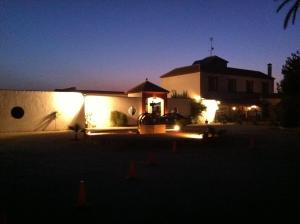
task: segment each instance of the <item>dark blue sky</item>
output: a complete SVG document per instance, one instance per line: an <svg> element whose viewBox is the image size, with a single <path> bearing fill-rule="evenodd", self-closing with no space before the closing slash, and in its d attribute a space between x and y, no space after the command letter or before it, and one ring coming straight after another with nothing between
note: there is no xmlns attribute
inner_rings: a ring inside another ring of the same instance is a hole
<svg viewBox="0 0 300 224"><path fill-rule="evenodd" d="M278 82L281 78L281 67L290 54L300 48L300 15L294 26L289 26L287 30L283 30L283 21L286 11L277 14L276 9L279 3L272 0L209 0L190 1L186 0L160 0L156 1L130 0L32 0L0 0L0 89L42 89L49 90L74 86L80 89L118 90L125 91L148 78L149 80L159 84L159 76L164 73L176 67L188 65L198 59L209 56L210 43L208 38L214 37L215 54L229 61L229 66L262 71L266 73L267 63L273 63L273 72Z"/></svg>

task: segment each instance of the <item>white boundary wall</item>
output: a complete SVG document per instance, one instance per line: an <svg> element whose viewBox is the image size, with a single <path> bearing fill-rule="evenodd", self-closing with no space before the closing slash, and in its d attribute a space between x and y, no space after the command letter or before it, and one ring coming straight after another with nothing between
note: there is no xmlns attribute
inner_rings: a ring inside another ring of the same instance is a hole
<svg viewBox="0 0 300 224"><path fill-rule="evenodd" d="M2 90L0 90L0 132L11 132L34 131L52 131L67 130L69 126L74 125L76 122L85 128L85 97L82 93L74 92L37 91ZM111 102L109 108L104 108L105 110L109 109L109 113L112 111L118 111L127 115L129 125L137 125L137 119L142 110L141 102L141 98L137 97L107 96L99 96L107 98ZM23 108L24 114L21 118L14 118L11 110L16 107ZM128 110L131 106L136 109L136 113L133 115L129 115Z"/></svg>

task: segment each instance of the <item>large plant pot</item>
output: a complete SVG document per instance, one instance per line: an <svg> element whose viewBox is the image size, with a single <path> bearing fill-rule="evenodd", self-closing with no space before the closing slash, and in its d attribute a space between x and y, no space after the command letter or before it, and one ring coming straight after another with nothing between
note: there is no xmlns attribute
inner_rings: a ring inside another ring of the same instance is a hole
<svg viewBox="0 0 300 224"><path fill-rule="evenodd" d="M166 125L164 124L147 125L142 124L141 126L140 124L139 130L140 134L157 134L166 133Z"/></svg>

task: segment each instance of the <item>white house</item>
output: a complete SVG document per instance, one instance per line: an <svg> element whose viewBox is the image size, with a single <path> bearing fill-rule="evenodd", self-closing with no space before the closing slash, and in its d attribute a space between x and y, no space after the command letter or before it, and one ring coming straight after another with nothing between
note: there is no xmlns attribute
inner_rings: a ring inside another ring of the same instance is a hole
<svg viewBox="0 0 300 224"><path fill-rule="evenodd" d="M161 86L169 91L169 98L174 93L178 94L187 93L189 97L202 101L206 105L208 110L206 116L208 121L210 122L214 121L216 111L228 113L232 110L246 112L246 115L252 112L260 112L263 100L268 100L274 93L274 79L272 76L272 65L268 64L268 74L252 70L228 67L228 61L217 56L211 56L197 61L190 65L176 68L162 75L161 76Z"/></svg>

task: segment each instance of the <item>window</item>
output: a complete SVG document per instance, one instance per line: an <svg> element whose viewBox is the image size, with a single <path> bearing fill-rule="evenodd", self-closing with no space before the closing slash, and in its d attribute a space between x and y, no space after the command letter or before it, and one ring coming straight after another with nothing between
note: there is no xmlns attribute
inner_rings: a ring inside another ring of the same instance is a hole
<svg viewBox="0 0 300 224"><path fill-rule="evenodd" d="M228 92L233 93L237 92L236 91L237 86L236 83L236 79L228 79Z"/></svg>
<svg viewBox="0 0 300 224"><path fill-rule="evenodd" d="M16 106L17 107L13 107L11 110L11 114L13 118L17 119L21 119L24 115L24 109L22 107Z"/></svg>
<svg viewBox="0 0 300 224"><path fill-rule="evenodd" d="M262 94L264 95L268 95L269 91L269 86L267 82L262 82Z"/></svg>
<svg viewBox="0 0 300 224"><path fill-rule="evenodd" d="M246 83L246 92L249 93L253 93L254 82L252 81L247 80Z"/></svg>
<svg viewBox="0 0 300 224"><path fill-rule="evenodd" d="M217 91L218 87L218 78L216 77L209 77L208 82L208 90L211 91Z"/></svg>
<svg viewBox="0 0 300 224"><path fill-rule="evenodd" d="M136 108L134 106L130 106L128 109L128 114L132 116L134 116L136 113Z"/></svg>

